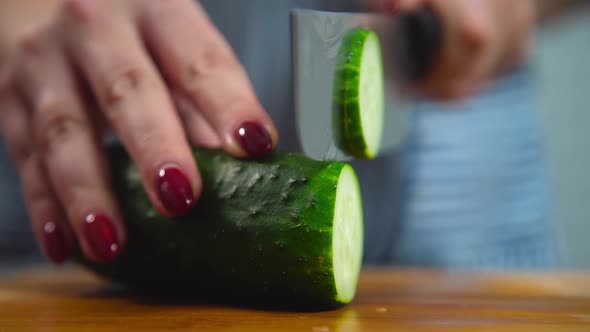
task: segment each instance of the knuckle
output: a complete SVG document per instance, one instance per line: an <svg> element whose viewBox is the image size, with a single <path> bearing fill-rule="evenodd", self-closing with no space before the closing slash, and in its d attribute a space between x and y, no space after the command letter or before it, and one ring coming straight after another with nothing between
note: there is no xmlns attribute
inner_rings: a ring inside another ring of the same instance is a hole
<svg viewBox="0 0 590 332"><path fill-rule="evenodd" d="M45 202L51 201L52 198L45 188L43 188L39 186L32 186L32 188L27 190L26 189L25 198L29 203L30 204L41 204Z"/></svg>
<svg viewBox="0 0 590 332"><path fill-rule="evenodd" d="M66 140L71 139L80 132L88 129L88 125L82 116L68 109L65 105L64 99L57 97L46 98L36 106L33 116L33 120L35 131L35 137L39 148L44 154L49 153L51 148Z"/></svg>
<svg viewBox="0 0 590 332"><path fill-rule="evenodd" d="M62 15L67 19L72 20L77 23L87 24L92 22L96 20L100 13L100 9L103 4L103 1L85 0L65 0L63 4L62 11Z"/></svg>
<svg viewBox="0 0 590 332"><path fill-rule="evenodd" d="M133 65L127 65L123 66L119 66L119 68L111 71L105 75L105 92L104 97L107 111L117 109L116 105L121 103L128 99L134 95L148 84L148 78L145 70L139 66Z"/></svg>
<svg viewBox="0 0 590 332"><path fill-rule="evenodd" d="M194 90L199 90L202 83L205 80L210 76L221 70L231 70L237 67L236 61L233 58L226 50L219 46L214 46L212 47L205 47L201 53L196 56L194 60L185 65L184 72L181 81L182 88L191 94L197 92Z"/></svg>
<svg viewBox="0 0 590 332"><path fill-rule="evenodd" d="M17 43L17 47L21 54L28 56L36 56L40 55L43 51L45 47L46 43L44 42L45 32L45 28L38 28L28 32L23 35Z"/></svg>
<svg viewBox="0 0 590 332"><path fill-rule="evenodd" d="M9 156L16 168L21 169L22 165L29 159L33 152L33 147L25 120L19 116L15 116L14 110L0 110L0 112L4 111L5 113L0 118L0 123L2 131L2 135L5 141L8 151Z"/></svg>
<svg viewBox="0 0 590 332"><path fill-rule="evenodd" d="M17 87L17 81L23 75L18 75L22 68L22 60L18 51L18 49L11 49L10 52L3 54L0 53L0 98L12 98L16 95Z"/></svg>
<svg viewBox="0 0 590 332"><path fill-rule="evenodd" d="M464 41L467 43L468 47L476 51L481 51L489 49L494 40L495 32L496 32L494 27L489 20L483 20L475 18L467 17L463 22L461 26L461 33Z"/></svg>
<svg viewBox="0 0 590 332"><path fill-rule="evenodd" d="M18 169L22 169L27 162L32 159L33 155L33 149L29 141L26 137L26 133L22 133L10 141L9 151L9 155L14 165Z"/></svg>

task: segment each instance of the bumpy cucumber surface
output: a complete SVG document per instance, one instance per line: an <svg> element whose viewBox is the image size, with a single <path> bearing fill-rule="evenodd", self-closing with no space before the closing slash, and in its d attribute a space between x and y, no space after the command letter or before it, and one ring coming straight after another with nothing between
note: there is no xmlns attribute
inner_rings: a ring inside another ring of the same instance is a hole
<svg viewBox="0 0 590 332"><path fill-rule="evenodd" d="M356 175L352 167L345 163L315 161L296 154L276 153L263 160L237 160L220 151L195 149L194 153L203 179L203 193L194 209L186 216L179 218L166 218L154 210L143 188L136 168L122 149L116 147L110 153L115 190L128 228L128 242L121 256L113 263L99 264L82 261L89 267L103 276L143 290L182 292L209 296L215 298L300 308L331 308L350 302L354 297L361 265L363 242L363 215L361 197Z"/></svg>
<svg viewBox="0 0 590 332"><path fill-rule="evenodd" d="M347 32L343 38L339 51L335 71L333 101L333 125L336 143L341 150L348 154L358 158L371 159L377 155L381 145L384 110L384 86L382 56L378 35L374 32L363 28L356 28Z"/></svg>

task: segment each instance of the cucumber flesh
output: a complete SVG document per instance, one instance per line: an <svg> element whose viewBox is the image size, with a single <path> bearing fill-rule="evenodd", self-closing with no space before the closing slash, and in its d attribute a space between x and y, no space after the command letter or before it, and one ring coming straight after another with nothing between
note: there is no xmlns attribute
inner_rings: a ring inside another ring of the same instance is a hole
<svg viewBox="0 0 590 332"><path fill-rule="evenodd" d="M366 140L366 156L372 158L376 156L380 147L383 127L384 99L383 72L380 43L377 36L373 31L367 35L364 46L359 76L360 81L359 96L359 107L361 114L361 122L363 135Z"/></svg>
<svg viewBox="0 0 590 332"><path fill-rule="evenodd" d="M334 275L338 301L345 303L350 302L353 298L356 291L356 287L361 266L362 256L362 250L358 250L358 243L362 243L363 239L363 213L358 182L356 175L352 167L347 165L342 168L338 182L334 209L333 232L333 257Z"/></svg>
<svg viewBox="0 0 590 332"><path fill-rule="evenodd" d="M381 49L379 38L375 32L362 28L357 28L347 32L343 39L339 52L335 73L333 105L333 124L337 145L346 153L358 158L371 159L377 156L381 145L384 117L384 86L383 67Z"/></svg>

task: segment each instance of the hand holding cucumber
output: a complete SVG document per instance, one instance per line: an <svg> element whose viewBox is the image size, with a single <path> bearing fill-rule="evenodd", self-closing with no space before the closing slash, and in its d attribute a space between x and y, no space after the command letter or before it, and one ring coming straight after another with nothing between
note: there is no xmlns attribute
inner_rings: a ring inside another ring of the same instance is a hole
<svg viewBox="0 0 590 332"><path fill-rule="evenodd" d="M108 179L107 159L99 146L106 130L114 130L138 166L142 182L153 205L159 213L169 216L185 215L194 205L202 190L202 181L189 145L221 147L230 155L238 157L267 155L277 143L278 135L272 121L257 100L246 74L230 48L196 1L92 0L7 0L0 3L0 118L1 130L21 179L33 230L46 255L57 264L65 261L78 244L89 259L103 262L115 260L126 244L126 230Z"/></svg>

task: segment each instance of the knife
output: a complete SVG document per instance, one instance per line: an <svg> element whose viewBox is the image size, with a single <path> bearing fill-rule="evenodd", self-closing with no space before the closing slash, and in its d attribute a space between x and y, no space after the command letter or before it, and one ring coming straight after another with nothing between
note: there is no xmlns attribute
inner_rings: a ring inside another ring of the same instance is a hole
<svg viewBox="0 0 590 332"><path fill-rule="evenodd" d="M394 17L369 13L347 13L297 9L291 11L292 56L293 62L295 119L299 141L303 152L309 157L320 160L349 160L354 158L334 143L336 137L332 123L332 113L334 74L339 49L344 35L353 28L362 27L377 32L381 46L385 80L385 110L383 118L383 132L378 156L390 153L400 147L407 131L408 111L412 99L406 88L426 77L432 69L439 55L442 44L442 26L438 17L430 8L424 8L416 12Z"/></svg>

